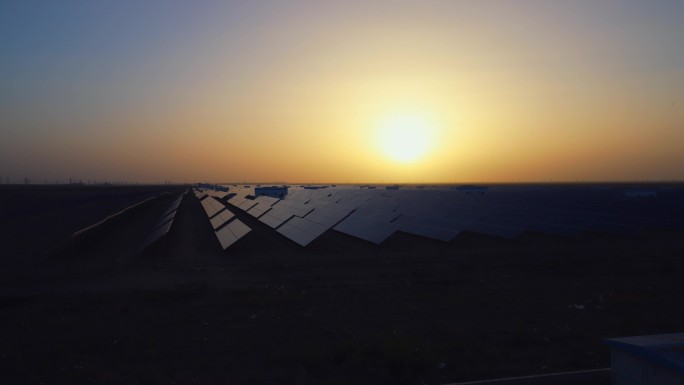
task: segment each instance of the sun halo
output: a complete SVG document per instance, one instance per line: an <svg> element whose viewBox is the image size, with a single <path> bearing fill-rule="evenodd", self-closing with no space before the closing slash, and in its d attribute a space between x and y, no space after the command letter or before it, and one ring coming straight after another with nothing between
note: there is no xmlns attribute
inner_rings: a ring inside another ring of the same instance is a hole
<svg viewBox="0 0 684 385"><path fill-rule="evenodd" d="M434 148L436 126L426 117L417 113L396 113L387 116L379 122L377 133L377 139L378 145L382 153L389 158L397 162L406 164L416 162L428 154Z"/></svg>

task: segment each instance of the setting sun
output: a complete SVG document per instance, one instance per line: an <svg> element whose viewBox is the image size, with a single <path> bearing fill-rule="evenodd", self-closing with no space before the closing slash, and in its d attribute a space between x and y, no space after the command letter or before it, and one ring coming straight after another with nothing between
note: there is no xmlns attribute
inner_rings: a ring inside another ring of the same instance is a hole
<svg viewBox="0 0 684 385"><path fill-rule="evenodd" d="M198 7L191 2L174 0L137 6L131 0L104 5L99 2L0 2L2 56L0 73L0 180L6 184L26 182L59 183L75 180L150 183L164 181L335 183L452 183L568 181L684 180L684 145L684 44L684 1L662 0L620 3L524 0L483 2L433 0L388 2L375 0L352 2L277 1L263 2L220 1Z"/></svg>
<svg viewBox="0 0 684 385"><path fill-rule="evenodd" d="M378 128L377 141L382 153L393 160L404 163L408 163L416 161L423 157L434 147L435 141L435 129L434 124L425 117L415 113L402 113L400 114L392 114L381 121Z"/></svg>

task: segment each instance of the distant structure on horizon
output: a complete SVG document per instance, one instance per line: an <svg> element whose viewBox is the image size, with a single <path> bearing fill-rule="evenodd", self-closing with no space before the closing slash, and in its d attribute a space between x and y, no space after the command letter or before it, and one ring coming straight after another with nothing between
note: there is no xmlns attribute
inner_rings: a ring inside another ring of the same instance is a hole
<svg viewBox="0 0 684 385"><path fill-rule="evenodd" d="M458 192L463 192L467 194L484 194L488 191L488 187L486 186L470 185L462 185L457 188Z"/></svg>
<svg viewBox="0 0 684 385"><path fill-rule="evenodd" d="M225 186L217 185L206 183L197 183L196 187L203 189L204 189L227 192L229 191L229 188Z"/></svg>
<svg viewBox="0 0 684 385"><path fill-rule="evenodd" d="M267 196L275 198L282 199L288 194L288 186L265 186L263 187L255 187L255 197L263 196Z"/></svg>

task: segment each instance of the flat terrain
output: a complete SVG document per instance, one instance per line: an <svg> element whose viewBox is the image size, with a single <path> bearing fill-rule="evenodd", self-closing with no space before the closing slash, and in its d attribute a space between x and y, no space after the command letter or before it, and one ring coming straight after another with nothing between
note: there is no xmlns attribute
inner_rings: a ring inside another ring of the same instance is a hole
<svg viewBox="0 0 684 385"><path fill-rule="evenodd" d="M7 190L1 190L2 227L15 232L2 242L12 246L10 255L3 253L3 279L0 291L0 372L4 383L31 384L226 384L434 384L609 367L609 350L600 341L609 337L682 331L684 308L684 232L649 229L630 237L587 233L578 238L551 237L528 232L513 241L465 233L448 244L399 233L378 247L331 230L303 249L253 218L230 207L254 231L225 252L219 246L198 200L192 195L185 196L168 237L143 254L135 253L165 209L184 188L160 187L139 194L123 189L114 194L107 189L91 193L92 207L101 207L98 202L115 202L91 216L81 203L82 190L72 190L74 206L51 203L48 214L37 210L17 228L12 224L45 195L27 190L7 199ZM73 232L131 204L166 191L170 192L110 225L104 232L66 247L53 247ZM74 218L90 215L84 224L63 225ZM42 235L26 235L28 228L42 228ZM70 201L70 192L62 191L63 200ZM132 199L107 198L119 194Z"/></svg>

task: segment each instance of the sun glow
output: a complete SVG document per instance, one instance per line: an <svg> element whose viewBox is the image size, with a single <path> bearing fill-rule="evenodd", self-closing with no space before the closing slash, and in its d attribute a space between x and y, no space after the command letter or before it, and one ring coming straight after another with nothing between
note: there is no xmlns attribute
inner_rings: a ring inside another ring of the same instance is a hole
<svg viewBox="0 0 684 385"><path fill-rule="evenodd" d="M414 162L425 156L434 146L436 130L434 124L425 116L415 113L401 113L399 114L393 114L380 121L377 133L377 139L379 147L383 154L396 161L403 163L409 163Z"/></svg>

